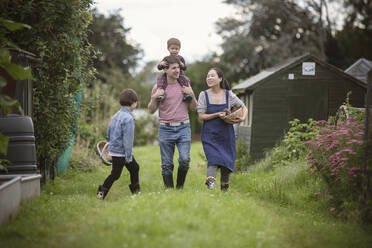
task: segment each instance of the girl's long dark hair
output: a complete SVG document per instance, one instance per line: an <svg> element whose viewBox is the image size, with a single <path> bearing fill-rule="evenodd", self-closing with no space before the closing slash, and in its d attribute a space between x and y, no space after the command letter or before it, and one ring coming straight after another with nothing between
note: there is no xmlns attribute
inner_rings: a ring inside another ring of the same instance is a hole
<svg viewBox="0 0 372 248"><path fill-rule="evenodd" d="M214 67L215 68L211 68L209 71L213 70L216 71L217 74L219 78L223 78L222 79L220 83L220 88L228 90L230 90L230 86L228 82L224 77L222 70L218 68Z"/></svg>

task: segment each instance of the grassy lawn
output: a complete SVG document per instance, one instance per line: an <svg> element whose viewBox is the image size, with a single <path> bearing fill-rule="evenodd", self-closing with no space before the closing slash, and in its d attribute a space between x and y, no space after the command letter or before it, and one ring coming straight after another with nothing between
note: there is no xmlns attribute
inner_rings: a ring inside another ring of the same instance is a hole
<svg viewBox="0 0 372 248"><path fill-rule="evenodd" d="M17 216L7 225L0 229L0 247L169 247L336 247L372 247L372 227L346 223L331 216L325 208L323 203L311 197L317 189L317 182L302 172L303 165L294 166L267 172L260 170L247 174L234 174L231 179L231 185L229 193L222 193L218 190L210 191L204 185L205 163L200 155L202 148L200 143L192 143L192 167L186 181L184 191L164 190L161 176L159 148L154 146L140 147L135 148L134 154L141 167L140 171L141 195L132 196L128 190L129 178L128 172L124 171L123 175L115 184L105 200L101 202L95 198L96 189L110 172L110 166L97 166L90 170L83 167L68 170L67 175L56 178L55 182L49 184L42 189L41 197L21 209ZM90 159L85 155L74 154L74 161L84 160L83 164L99 164L98 158Z"/></svg>

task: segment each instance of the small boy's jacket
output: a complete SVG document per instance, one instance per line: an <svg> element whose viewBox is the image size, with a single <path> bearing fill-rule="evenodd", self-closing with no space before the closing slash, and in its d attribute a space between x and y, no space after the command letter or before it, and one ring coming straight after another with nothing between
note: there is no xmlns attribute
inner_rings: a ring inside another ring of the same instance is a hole
<svg viewBox="0 0 372 248"><path fill-rule="evenodd" d="M128 163L132 161L132 152L134 137L134 130L135 126L134 122L134 118L131 112L126 107L121 107L121 109L113 116L110 124L107 131L107 140L109 143L109 152L122 154L125 155L125 159Z"/></svg>

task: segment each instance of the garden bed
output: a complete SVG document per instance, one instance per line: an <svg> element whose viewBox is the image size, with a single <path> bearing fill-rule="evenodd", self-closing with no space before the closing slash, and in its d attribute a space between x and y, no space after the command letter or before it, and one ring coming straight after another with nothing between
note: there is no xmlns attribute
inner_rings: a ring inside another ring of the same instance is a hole
<svg viewBox="0 0 372 248"><path fill-rule="evenodd" d="M22 174L18 175L0 175L0 226L6 223L10 218L10 217L15 215L21 202L27 202L35 198L40 196L40 181L41 175L37 174Z"/></svg>

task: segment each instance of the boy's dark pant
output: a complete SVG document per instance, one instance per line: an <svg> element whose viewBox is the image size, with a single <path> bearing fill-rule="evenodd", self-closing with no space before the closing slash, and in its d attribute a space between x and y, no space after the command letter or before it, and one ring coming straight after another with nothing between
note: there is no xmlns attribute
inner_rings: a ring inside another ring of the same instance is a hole
<svg viewBox="0 0 372 248"><path fill-rule="evenodd" d="M135 185L139 184L139 166L134 157L135 156L132 156L132 160L130 163L126 163L125 158L123 157L114 157L113 155L112 160L112 169L111 173L106 179L104 182L103 187L109 190L114 182L120 178L124 165L130 173L130 177L131 185Z"/></svg>

